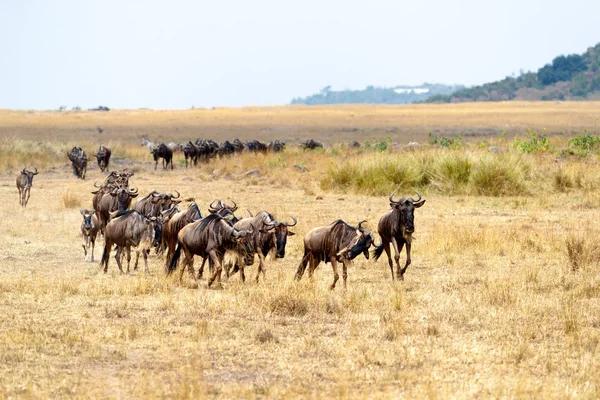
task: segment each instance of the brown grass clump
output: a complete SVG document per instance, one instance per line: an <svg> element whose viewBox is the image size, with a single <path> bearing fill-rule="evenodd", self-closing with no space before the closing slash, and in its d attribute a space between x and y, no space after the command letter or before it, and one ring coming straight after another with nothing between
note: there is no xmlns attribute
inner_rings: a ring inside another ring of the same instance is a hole
<svg viewBox="0 0 600 400"><path fill-rule="evenodd" d="M80 197L69 189L66 189L63 194L61 198L62 203L65 208L76 208L81 206L81 201Z"/></svg>
<svg viewBox="0 0 600 400"><path fill-rule="evenodd" d="M596 235L590 236L589 233L581 234L572 233L566 237L565 242L567 258L572 270L575 271L590 265L598 265L600 262L600 242Z"/></svg>

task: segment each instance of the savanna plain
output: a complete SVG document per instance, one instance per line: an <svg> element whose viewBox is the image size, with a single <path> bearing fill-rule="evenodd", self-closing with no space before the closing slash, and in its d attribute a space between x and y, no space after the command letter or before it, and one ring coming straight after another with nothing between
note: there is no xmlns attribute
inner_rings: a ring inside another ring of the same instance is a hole
<svg viewBox="0 0 600 400"><path fill-rule="evenodd" d="M595 132L600 121L599 103L590 102L390 106L286 107L173 111L48 112L0 111L0 398L600 398L600 190L599 139ZM266 280L254 281L258 263L246 269L246 283L236 275L223 281L223 290L208 289L206 278L195 281L185 274L164 275L164 257L150 256L150 277L141 270L121 276L112 256L107 275L98 266L104 243L99 236L93 263L83 257L80 208L91 208L93 183L106 177L91 161L85 181L73 177L66 152L78 144L91 156L102 143L113 150L111 169L132 168L136 174L129 181L144 196L152 190L182 193L182 210L195 200L204 215L211 200L236 201L240 217L265 209L283 221L298 218L283 259L267 259ZM348 289L328 290L333 276L330 265L320 264L313 279L292 280L303 253L302 238L309 230L340 218L353 225L363 219L376 236L378 219L389 209L388 195L395 190L397 197L423 195L427 203L416 211L412 261L403 281L393 281L385 255L377 262L359 256L348 270ZM175 153L175 170L156 170L148 149L140 146L141 138L186 143L197 138L289 141L284 153L244 154L185 169L182 153ZM38 167L27 208L19 206L15 178L25 166ZM296 142L309 138L326 141L330 147L310 152L298 148ZM343 144L356 139L364 145L359 150Z"/></svg>

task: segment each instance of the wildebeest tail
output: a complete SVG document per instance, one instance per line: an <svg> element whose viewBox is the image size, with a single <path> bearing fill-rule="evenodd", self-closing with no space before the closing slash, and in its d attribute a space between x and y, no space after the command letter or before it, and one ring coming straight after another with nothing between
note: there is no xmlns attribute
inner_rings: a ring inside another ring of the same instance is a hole
<svg viewBox="0 0 600 400"><path fill-rule="evenodd" d="M379 246L375 246L372 252L372 255L374 260L377 261L382 254L384 250L384 246L383 241L382 242Z"/></svg>
<svg viewBox="0 0 600 400"><path fill-rule="evenodd" d="M296 273L294 277L294 279L299 281L302 277L303 275L310 258L311 254L311 253L305 250L304 256L303 257L299 265Z"/></svg>
<svg viewBox="0 0 600 400"><path fill-rule="evenodd" d="M105 243L105 244L100 264L101 268L103 265L105 268L107 267L110 253L110 249L111 245L110 243Z"/></svg>
<svg viewBox="0 0 600 400"><path fill-rule="evenodd" d="M176 270L177 266L181 253L181 249L182 245L178 242L176 249L168 265L167 272L167 276L168 276L173 272Z"/></svg>

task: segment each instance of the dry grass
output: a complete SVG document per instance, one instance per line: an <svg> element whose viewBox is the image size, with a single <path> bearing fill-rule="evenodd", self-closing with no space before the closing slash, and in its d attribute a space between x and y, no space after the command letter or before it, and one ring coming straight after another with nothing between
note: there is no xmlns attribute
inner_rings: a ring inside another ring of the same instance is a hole
<svg viewBox="0 0 600 400"><path fill-rule="evenodd" d="M302 253L302 236L311 228L341 218L354 223L364 218L373 230L388 206L387 197L325 191L317 185L333 161L348 158L369 163L376 153L321 154L291 151L284 156L258 155L227 159L197 169L155 170L148 157L131 144L114 141L115 154L141 162L116 162L114 167L131 166L137 170L131 182L144 194L153 189L181 192L183 198L193 197L204 211L213 198L235 199L242 209L265 209L283 218L299 217L284 260L268 260L266 282L241 284L237 275L224 283L224 290L207 290L205 279L196 284L185 275L183 283L163 275L163 259L150 257L151 275L119 276L112 257L107 276L101 273L98 264L85 263L79 237L80 211L62 204L67 189L81 199L81 207L90 207L94 180L104 179L97 168L89 168L86 181L76 180L65 161L52 162L36 178L27 209L21 210L12 172L0 176L0 316L0 397L49 398L83 397L270 398L476 398L487 397L599 398L600 394L600 271L597 255L600 211L600 191L591 179L600 172L595 160L567 160L568 174L581 175L581 185L555 187L556 165L551 155L525 157L530 169L520 171L527 193L517 196L489 197L473 193L457 171L465 170L465 158L473 170L483 152L458 153L458 162L430 155L437 164L426 192L427 203L416 212L416 231L411 264L403 282L392 282L387 262L358 259L349 270L349 289L330 292L331 266L320 265L312 282L306 277L298 284L292 279ZM258 166L262 173L256 177L245 177L242 172ZM303 163L309 172L299 173L292 165ZM99 239L95 257L101 253L103 241ZM257 266L246 269L252 278ZM444 179L456 180L444 187Z"/></svg>

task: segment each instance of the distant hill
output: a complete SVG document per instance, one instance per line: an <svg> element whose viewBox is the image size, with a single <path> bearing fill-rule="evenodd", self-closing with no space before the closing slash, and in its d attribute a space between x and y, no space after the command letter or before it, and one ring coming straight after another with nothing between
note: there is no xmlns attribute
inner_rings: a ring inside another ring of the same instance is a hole
<svg viewBox="0 0 600 400"><path fill-rule="evenodd" d="M600 42L593 47L588 48L586 52L582 54L561 55L535 72L523 72L517 77L507 77L501 80L474 87L460 89L450 94L440 94L429 97L425 102L436 103L486 101L529 100L561 100L596 99L600 98Z"/></svg>
<svg viewBox="0 0 600 400"><path fill-rule="evenodd" d="M390 88L385 88L370 86L362 90L345 90L337 91L331 90L331 86L327 86L317 93L310 96L294 98L290 104L318 105L337 104L404 104L424 101L434 95L448 95L465 86L458 85L430 84L426 83L420 86L398 86Z"/></svg>

